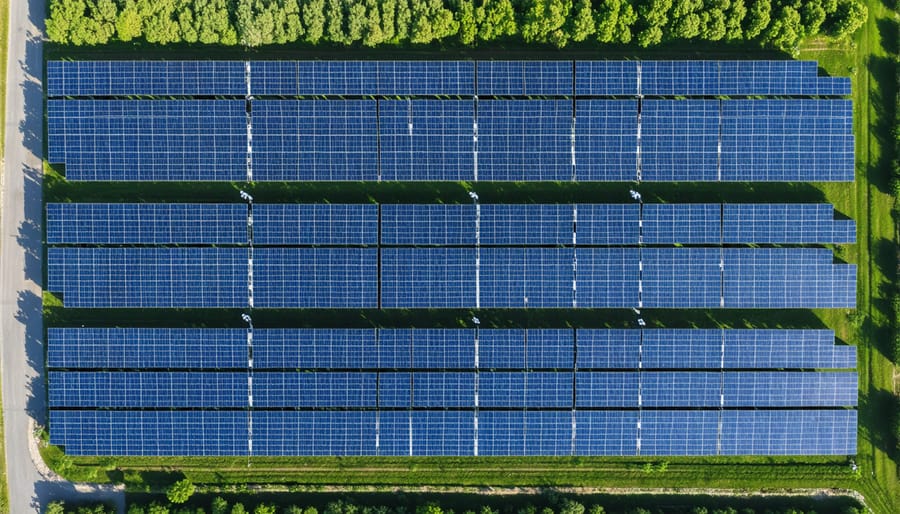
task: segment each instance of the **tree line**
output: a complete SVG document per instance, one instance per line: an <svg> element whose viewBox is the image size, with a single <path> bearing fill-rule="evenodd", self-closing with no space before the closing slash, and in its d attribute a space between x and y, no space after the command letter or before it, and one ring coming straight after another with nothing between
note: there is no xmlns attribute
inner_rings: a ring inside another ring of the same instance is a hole
<svg viewBox="0 0 900 514"><path fill-rule="evenodd" d="M325 42L345 45L422 44L442 42L472 46L504 38L518 38L526 43L550 44L561 48L572 42L635 43L647 48L671 40L754 41L792 53L804 38L821 34L842 39L860 28L868 16L863 0L50 0L50 14L46 24L49 39L59 44L99 45L114 41L142 40L152 44L195 43L250 47L300 42L313 45Z"/></svg>

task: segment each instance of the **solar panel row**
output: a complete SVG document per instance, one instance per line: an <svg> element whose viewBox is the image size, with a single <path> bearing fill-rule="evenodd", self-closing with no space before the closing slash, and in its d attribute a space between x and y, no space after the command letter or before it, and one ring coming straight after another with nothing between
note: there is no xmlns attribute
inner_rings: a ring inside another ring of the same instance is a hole
<svg viewBox="0 0 900 514"><path fill-rule="evenodd" d="M481 329L478 333L478 366L481 370L528 369L618 369L622 370L699 369L852 369L856 367L856 347L836 344L831 330L699 329ZM253 357L255 370L278 369L400 370L407 369L475 369L475 331L471 329L258 329L253 330ZM54 369L246 369L248 353L247 330L241 329L110 328L50 328L47 332L47 366Z"/></svg>
<svg viewBox="0 0 900 514"><path fill-rule="evenodd" d="M479 306L490 308L621 308L644 307L699 308L847 308L855 306L856 265L834 264L830 249L815 248L481 248L476 259L476 248L256 248L251 262L248 248L114 248L50 247L48 251L48 291L61 294L66 307L240 307L248 305L251 268L254 306L264 308L467 308Z"/></svg>
<svg viewBox="0 0 900 514"><path fill-rule="evenodd" d="M252 455L678 455L850 455L856 453L856 410L835 410L620 411L569 411L479 412L475 431L476 413L469 411L350 411L253 411ZM249 413L241 411L119 411L50 410L51 444L64 446L68 455L249 455Z"/></svg>
<svg viewBox="0 0 900 514"><path fill-rule="evenodd" d="M249 61L47 61L47 97L80 96L145 96L345 95L551 95L630 96L722 96L849 96L850 80L844 77L817 77L817 63L810 61L451 61Z"/></svg>
<svg viewBox="0 0 900 514"><path fill-rule="evenodd" d="M639 178L645 181L852 181L854 174L851 101L837 100L644 100L639 106L635 100L580 100L574 103L566 100L255 100L249 115L245 102L234 100L129 101L117 100L53 100L48 100L48 145L50 162L65 164L68 180L178 181L183 180L242 181L286 181L460 181L631 181Z"/></svg>

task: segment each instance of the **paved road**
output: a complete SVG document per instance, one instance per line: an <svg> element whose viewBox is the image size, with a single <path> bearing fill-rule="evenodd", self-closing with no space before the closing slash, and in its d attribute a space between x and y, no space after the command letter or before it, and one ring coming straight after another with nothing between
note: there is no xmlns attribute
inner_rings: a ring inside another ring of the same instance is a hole
<svg viewBox="0 0 900 514"><path fill-rule="evenodd" d="M43 72L42 41L45 0L9 0L10 20L7 72L5 157L0 178L0 336L6 457L11 514L40 512L48 502L58 499L69 501L113 500L123 513L124 496L114 489L72 484L36 467L29 451L30 428L34 422L44 425L46 414L43 368L44 358L41 310L42 256L42 208L41 191L42 171L43 101L41 85Z"/></svg>

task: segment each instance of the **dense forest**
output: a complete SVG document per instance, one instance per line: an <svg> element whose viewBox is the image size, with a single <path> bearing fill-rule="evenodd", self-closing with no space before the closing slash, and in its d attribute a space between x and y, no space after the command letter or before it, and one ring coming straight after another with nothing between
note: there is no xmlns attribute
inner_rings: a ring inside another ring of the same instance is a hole
<svg viewBox="0 0 900 514"><path fill-rule="evenodd" d="M344 45L423 44L434 42L475 45L501 39L519 38L526 43L544 43L561 48L572 42L635 43L645 48L672 40L736 41L751 40L792 53L804 38L820 34L840 39L854 32L864 23L868 11L860 0L51 0L47 31L52 42L77 45L98 45L113 41L142 40L152 44L189 43L256 46L300 42L313 45L325 42Z"/></svg>

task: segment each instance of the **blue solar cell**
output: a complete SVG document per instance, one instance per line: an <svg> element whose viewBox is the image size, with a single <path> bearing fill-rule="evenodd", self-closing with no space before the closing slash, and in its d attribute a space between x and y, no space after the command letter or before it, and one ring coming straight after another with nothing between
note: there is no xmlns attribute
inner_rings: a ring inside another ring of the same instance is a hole
<svg viewBox="0 0 900 514"><path fill-rule="evenodd" d="M250 66L250 93L255 96L273 95L286 96L295 96L299 94L298 71L298 63L294 61L251 61Z"/></svg>
<svg viewBox="0 0 900 514"><path fill-rule="evenodd" d="M472 96L475 91L475 63L471 61L377 61L377 68L377 93L386 96L419 95L435 95Z"/></svg>
<svg viewBox="0 0 900 514"><path fill-rule="evenodd" d="M577 100L575 104L575 154L575 179L579 181L630 181L637 179L638 117L637 100Z"/></svg>
<svg viewBox="0 0 900 514"><path fill-rule="evenodd" d="M253 330L253 368L258 369L308 369L325 368L348 369L374 369L379 367L375 352L376 342L374 329L258 329Z"/></svg>
<svg viewBox="0 0 900 514"><path fill-rule="evenodd" d="M638 81L637 77L638 61L575 61L575 94L581 96L636 96L638 92Z"/></svg>
<svg viewBox="0 0 900 514"><path fill-rule="evenodd" d="M404 372L382 372L378 374L378 404L379 408L397 408L410 407L412 404L412 392L413 382L412 373Z"/></svg>
<svg viewBox="0 0 900 514"><path fill-rule="evenodd" d="M252 377L253 383L253 408L309 407L313 408L376 407L377 382L375 373L326 372L254 372ZM243 378L246 382L246 372Z"/></svg>
<svg viewBox="0 0 900 514"><path fill-rule="evenodd" d="M240 61L47 61L47 97L76 96L217 96L234 95L243 96L247 93L245 63Z"/></svg>
<svg viewBox="0 0 900 514"><path fill-rule="evenodd" d="M636 204L577 204L577 221L576 225L577 245L637 245L640 228L640 207Z"/></svg>
<svg viewBox="0 0 900 514"><path fill-rule="evenodd" d="M524 369L526 365L526 342L525 330L515 329L482 329L477 332L479 337L478 348L479 367L483 369Z"/></svg>
<svg viewBox="0 0 900 514"><path fill-rule="evenodd" d="M123 308L170 307L245 307L248 301L247 279L248 269L248 250L239 248L83 248L48 248L48 275L47 290L61 294L65 307L119 307Z"/></svg>
<svg viewBox="0 0 900 514"><path fill-rule="evenodd" d="M460 205L430 204L382 204L381 209L381 245L450 246L456 245L475 246L475 229L476 209L472 204Z"/></svg>
<svg viewBox="0 0 900 514"><path fill-rule="evenodd" d="M374 204L255 204L253 210L253 245L376 245L378 241L378 206Z"/></svg>
<svg viewBox="0 0 900 514"><path fill-rule="evenodd" d="M47 203L46 208L47 244L247 244L249 239L247 224L247 206L242 204L107 204Z"/></svg>
<svg viewBox="0 0 900 514"><path fill-rule="evenodd" d="M413 336L416 331L412 329L378 329L377 356L378 367L392 369L403 369L413 367L412 362Z"/></svg>
<svg viewBox="0 0 900 514"><path fill-rule="evenodd" d="M240 408L248 406L248 392L247 373L183 372L58 372L50 371L49 376L49 404L51 408L95 407L108 408L184 408L191 407Z"/></svg>
<svg viewBox="0 0 900 514"><path fill-rule="evenodd" d="M610 408L614 407L623 408L639 408L640 380L638 373L632 372L577 372L575 376L575 404L577 408L594 407Z"/></svg>
<svg viewBox="0 0 900 514"><path fill-rule="evenodd" d="M639 297L638 293L639 277L637 248L607 248L601 249L577 248L575 253L577 261L577 269L576 276L577 284L576 301L579 308L629 308L638 306Z"/></svg>
<svg viewBox="0 0 900 514"><path fill-rule="evenodd" d="M47 366L53 368L99 368L103 369L130 368L190 368L205 369L242 368L247 366L248 351L247 344L247 329L178 329L156 328L61 328L49 327L47 331Z"/></svg>
<svg viewBox="0 0 900 514"><path fill-rule="evenodd" d="M298 89L297 94L306 96L319 95L370 95L376 92L378 81L378 63L374 61L298 61L297 66L297 79Z"/></svg>
<svg viewBox="0 0 900 514"><path fill-rule="evenodd" d="M246 108L244 100L155 100L151 101L99 100L49 100L47 104L48 128L48 161L55 163L64 163L67 180L168 181L200 180L213 181L247 180L247 131Z"/></svg>
<svg viewBox="0 0 900 514"><path fill-rule="evenodd" d="M574 298L574 250L553 248L482 248L480 252L480 301L482 307L514 308L518 307L553 308L572 307Z"/></svg>
<svg viewBox="0 0 900 514"><path fill-rule="evenodd" d="M381 248L381 303L383 308L435 308L474 307L476 299L475 284L475 248Z"/></svg>
<svg viewBox="0 0 900 514"><path fill-rule="evenodd" d="M477 152L478 156L476 179L484 181L543 181L572 180L574 171L572 152L572 131L573 117L571 101L557 100L487 100L478 102L477 108L478 130Z"/></svg>
<svg viewBox="0 0 900 514"><path fill-rule="evenodd" d="M643 100L641 111L641 137L640 141L641 181L715 181L719 179L718 147L719 143L719 100Z"/></svg>
<svg viewBox="0 0 900 514"><path fill-rule="evenodd" d="M640 75L640 93L645 96L709 96L718 95L719 79L719 67L717 61L641 61L639 65Z"/></svg>
<svg viewBox="0 0 900 514"><path fill-rule="evenodd" d="M853 410L799 410L753 411L727 410L722 412L721 447L720 454L725 455L854 455L857 451L857 412Z"/></svg>
<svg viewBox="0 0 900 514"><path fill-rule="evenodd" d="M569 411L526 411L524 415L525 435L525 455L544 456L558 456L571 455L573 451L573 413Z"/></svg>
<svg viewBox="0 0 900 514"><path fill-rule="evenodd" d="M654 329L641 331L641 366L645 369L685 368L708 369L722 368L722 356L723 338L732 331L728 330L708 329Z"/></svg>
<svg viewBox="0 0 900 514"><path fill-rule="evenodd" d="M528 95L539 96L564 95L568 96L573 94L573 63L569 61L478 61L477 66L477 95L482 96L521 96Z"/></svg>
<svg viewBox="0 0 900 514"><path fill-rule="evenodd" d="M573 376L571 372L480 372L478 384L479 407L486 407L571 408L573 395Z"/></svg>
<svg viewBox="0 0 900 514"><path fill-rule="evenodd" d="M803 368L816 369L835 368L851 369L856 367L856 348L852 346L836 346L834 333L829 330L758 330L724 330L724 349L723 362L725 368Z"/></svg>
<svg viewBox="0 0 900 514"><path fill-rule="evenodd" d="M808 244L852 244L856 242L855 223L851 220L836 220L834 216L834 207L829 204L724 204L722 217L723 239L724 243L767 243L778 244L785 243Z"/></svg>
<svg viewBox="0 0 900 514"><path fill-rule="evenodd" d="M378 122L380 166L380 176L382 180L419 181L454 181L474 179L475 132L475 106L472 100L459 101L449 100L380 100L378 110Z"/></svg>
<svg viewBox="0 0 900 514"><path fill-rule="evenodd" d="M721 250L714 248L641 248L642 271L641 276L642 289L641 296L642 305L646 307L675 308L692 308L721 307L722 282L720 265L722 257Z"/></svg>
<svg viewBox="0 0 900 514"><path fill-rule="evenodd" d="M656 204L644 203L641 209L642 228L641 232L643 244L721 244L723 231L721 223L722 219L721 204Z"/></svg>
<svg viewBox="0 0 900 514"><path fill-rule="evenodd" d="M50 423L53 427L50 444L64 446L68 455L98 456L103 455L138 456L240 456L248 454L248 414L244 411L172 411L50 410Z"/></svg>
<svg viewBox="0 0 900 514"><path fill-rule="evenodd" d="M469 369L474 368L475 364L474 330L458 329L449 330L445 329L416 329L410 330L412 338L412 367L422 369L428 368L437 369ZM388 329L383 329L379 331L382 338ZM407 353L411 346L406 346Z"/></svg>
<svg viewBox="0 0 900 514"><path fill-rule="evenodd" d="M639 455L715 455L717 451L719 420L719 411L650 411L646 410L641 412L640 419L641 423L639 431Z"/></svg>
<svg viewBox="0 0 900 514"><path fill-rule="evenodd" d="M723 374L719 372L642 372L640 376L641 388L641 402L644 407L716 407L721 406Z"/></svg>
<svg viewBox="0 0 900 514"><path fill-rule="evenodd" d="M637 411L581 411L575 410L575 455L597 455L620 456L636 455L638 450L637 442L639 419Z"/></svg>
<svg viewBox="0 0 900 514"><path fill-rule="evenodd" d="M343 308L351 307L364 308L377 307L377 248L286 248L272 247L254 249L254 306L261 307Z"/></svg>
<svg viewBox="0 0 900 514"><path fill-rule="evenodd" d="M422 456L436 455L457 456L474 454L474 412L456 411L412 411L412 441L413 455Z"/></svg>
<svg viewBox="0 0 900 514"><path fill-rule="evenodd" d="M546 245L573 245L574 221L574 209L572 205L560 204L481 204L480 209L480 245L518 245L533 246Z"/></svg>
<svg viewBox="0 0 900 514"><path fill-rule="evenodd" d="M411 440L412 428L411 411L380 411L377 413L378 419L378 430L377 439L378 455L389 456L408 456L412 455L412 449Z"/></svg>
<svg viewBox="0 0 900 514"><path fill-rule="evenodd" d="M376 180L378 176L378 151L376 102L371 100L259 100L253 103L253 179L257 181L343 181Z"/></svg>
<svg viewBox="0 0 900 514"><path fill-rule="evenodd" d="M253 411L253 454L263 456L288 456L292 455L333 456L359 456L376 454L376 411Z"/></svg>
<svg viewBox="0 0 900 514"><path fill-rule="evenodd" d="M858 384L856 372L726 372L723 377L723 398L725 407L840 407L857 405Z"/></svg>
<svg viewBox="0 0 900 514"><path fill-rule="evenodd" d="M566 329L530 329L525 331L526 361L526 367L530 369L569 369L573 368L575 346L574 331Z"/></svg>
<svg viewBox="0 0 900 514"><path fill-rule="evenodd" d="M643 353L646 349L641 348L642 342L641 331L635 330L579 329L576 333L577 354L576 369L622 369L637 368L639 362L644 359ZM644 331L645 334L652 331Z"/></svg>
<svg viewBox="0 0 900 514"><path fill-rule="evenodd" d="M473 408L475 404L475 373L443 372L431 372L429 373L413 373L412 380L412 406L418 408L453 408L464 407Z"/></svg>
<svg viewBox="0 0 900 514"><path fill-rule="evenodd" d="M855 168L852 122L852 102L848 100L731 100L722 102L721 175L724 181L853 181Z"/></svg>
<svg viewBox="0 0 900 514"><path fill-rule="evenodd" d="M478 454L486 456L506 456L525 455L526 448L525 411L479 411L478 418Z"/></svg>

